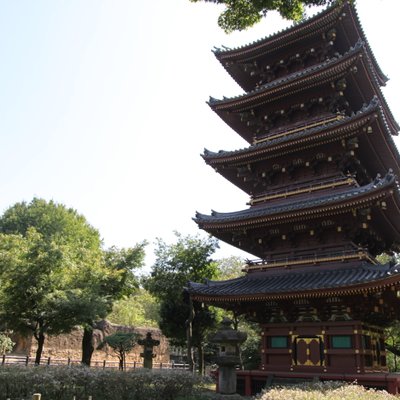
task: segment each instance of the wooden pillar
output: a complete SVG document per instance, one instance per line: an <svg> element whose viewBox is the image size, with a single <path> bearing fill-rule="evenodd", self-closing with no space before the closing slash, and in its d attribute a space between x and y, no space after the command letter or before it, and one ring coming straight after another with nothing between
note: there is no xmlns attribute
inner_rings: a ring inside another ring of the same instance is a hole
<svg viewBox="0 0 400 400"><path fill-rule="evenodd" d="M387 389L388 393L392 394L393 395L398 395L399 393L399 383L397 380L393 379L394 380L389 380L387 383Z"/></svg>
<svg viewBox="0 0 400 400"><path fill-rule="evenodd" d="M250 396L252 395L251 381L251 376L250 374L246 374L245 379L245 396Z"/></svg>

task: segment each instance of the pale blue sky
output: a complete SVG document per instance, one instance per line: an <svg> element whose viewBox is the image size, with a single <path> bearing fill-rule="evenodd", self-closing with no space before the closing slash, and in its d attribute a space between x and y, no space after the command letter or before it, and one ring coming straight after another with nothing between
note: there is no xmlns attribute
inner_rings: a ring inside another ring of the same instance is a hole
<svg viewBox="0 0 400 400"><path fill-rule="evenodd" d="M194 4L186 0L33 0L0 0L0 212L20 200L30 201L34 196L51 199L77 209L100 231L106 245L129 246L144 239L153 242L156 236L172 241L172 230L193 234L199 232L192 219L196 210L207 213L212 209L231 212L246 207L247 196L227 182L204 163L200 155L205 147L212 150L241 148L246 144L214 114L205 103L210 95L219 98L243 93L212 55L212 47L223 45L234 47L251 42L287 26L273 14L256 27L246 32L225 35L217 26L218 7L211 4ZM398 50L400 2L396 0L359 0L358 9L366 35L383 71L391 78L384 92L394 115L400 122L400 101L397 94L400 87L399 55ZM231 246L224 246L218 255L239 254Z"/></svg>

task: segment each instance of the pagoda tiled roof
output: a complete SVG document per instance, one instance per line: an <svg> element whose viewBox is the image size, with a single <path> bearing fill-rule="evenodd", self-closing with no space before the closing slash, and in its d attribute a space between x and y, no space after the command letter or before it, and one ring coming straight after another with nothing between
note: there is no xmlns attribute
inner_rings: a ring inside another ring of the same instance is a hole
<svg viewBox="0 0 400 400"><path fill-rule="evenodd" d="M400 281L400 265L375 265L365 261L347 266L332 268L315 267L298 271L290 271L283 270L277 271L269 270L256 274L250 274L234 279L223 281L207 281L203 284L190 282L188 286L188 291L193 299L213 302L246 301L324 296L327 292L331 295L350 295L361 293L367 289L378 290Z"/></svg>
<svg viewBox="0 0 400 400"><path fill-rule="evenodd" d="M261 205L253 206L245 210L224 213L212 211L211 215L204 214L197 212L194 220L201 228L220 228L233 225L238 226L249 226L256 224L260 221L271 220L275 220L295 214L304 216L307 214L314 214L321 210L326 210L334 207L336 212L341 208L346 208L351 204L352 208L359 201L365 202L366 197L373 201L386 196L389 189L398 191L396 177L390 172L383 178L377 177L372 183L358 187L353 187L342 192L329 194L310 199L311 198L297 200L293 199L286 199L280 203L271 205L268 202Z"/></svg>
<svg viewBox="0 0 400 400"><path fill-rule="evenodd" d="M247 110L302 91L309 88L343 77L361 60L365 68L361 69L367 73L367 79L371 82L373 93L380 99L382 106L385 111L386 118L395 134L399 131L400 127L392 114L380 87L377 75L372 67L371 60L366 52L365 43L360 40L351 48L345 54L334 57L324 62L290 74L270 82L244 94L229 98L224 98L220 100L210 97L208 104L223 120L234 128L232 117L234 112ZM237 128L237 132L246 140L251 142L252 136L246 129L242 132Z"/></svg>
<svg viewBox="0 0 400 400"><path fill-rule="evenodd" d="M244 148L232 151L228 151L222 150L215 152L205 149L202 156L207 163L211 165L216 165L231 162L244 162L255 156L258 156L292 146L297 147L300 143L305 141L310 142L319 138L322 133L325 139L330 136L338 138L338 132L353 131L366 124L371 122L372 115L378 114L382 124L381 124L386 134L385 136L389 143L394 153L400 159L397 148L391 136L394 133L390 129L386 119L379 99L375 96L368 105L364 105L357 113L323 125L307 129L283 136L257 143Z"/></svg>
<svg viewBox="0 0 400 400"><path fill-rule="evenodd" d="M215 47L213 51L216 57L232 76L235 79L234 75L227 66L227 62L237 60L245 61L254 59L257 57L288 46L295 46L295 43L318 32L324 32L330 27L334 26L338 20L342 19L343 14L349 13L359 36L365 43L370 57L381 84L384 84L388 79L381 70L373 53L369 45L364 32L355 7L346 0L341 4L336 4L317 14L301 22L268 36L248 44L234 48L229 48L225 47L221 48Z"/></svg>
<svg viewBox="0 0 400 400"><path fill-rule="evenodd" d="M252 103L258 100L263 99L267 96L277 97L279 92L289 89L292 94L297 85L300 89L304 87L304 83L311 83L315 86L320 80L324 81L328 78L345 73L357 62L360 57L367 60L367 66L378 93L380 92L380 86L376 75L371 66L370 60L365 49L365 43L360 40L345 53L329 59L324 62L309 67L292 73L272 81L244 94L229 98L217 99L210 97L208 104L215 110L229 109L233 107L242 106Z"/></svg>
<svg viewBox="0 0 400 400"><path fill-rule="evenodd" d="M231 105L241 104L253 100L258 99L260 94L268 93L274 89L279 90L287 88L289 83L291 89L295 83L308 77L312 78L313 82L318 82L318 78L325 78L325 74L321 75L321 71L330 72L330 74L347 71L349 67L357 60L357 55L362 53L364 48L364 44L362 41L358 41L355 45L348 50L345 54L333 57L319 64L316 64L304 69L297 71L274 80L244 94L229 98L225 97L222 100L211 97L208 103L214 109L226 108ZM337 67L331 71L330 67L334 67L333 66Z"/></svg>

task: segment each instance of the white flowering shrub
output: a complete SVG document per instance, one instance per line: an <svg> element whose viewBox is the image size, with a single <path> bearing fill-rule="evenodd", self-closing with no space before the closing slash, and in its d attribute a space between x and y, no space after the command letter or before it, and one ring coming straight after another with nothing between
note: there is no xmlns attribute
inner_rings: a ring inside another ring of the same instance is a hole
<svg viewBox="0 0 400 400"><path fill-rule="evenodd" d="M0 370L0 400L29 399L33 393L42 393L42 400L70 400L75 396L76 400L87 400L89 395L95 400L173 400L200 399L199 391L203 384L203 379L186 371L168 370L149 370L121 371L92 369L85 367L39 367L31 368L11 366L2 366Z"/></svg>
<svg viewBox="0 0 400 400"><path fill-rule="evenodd" d="M399 398L389 394L385 391L380 391L372 389L367 389L359 385L340 382L317 382L319 383L311 384L297 385L292 387L284 388L272 388L265 391L256 397L256 400L338 400L394 400Z"/></svg>

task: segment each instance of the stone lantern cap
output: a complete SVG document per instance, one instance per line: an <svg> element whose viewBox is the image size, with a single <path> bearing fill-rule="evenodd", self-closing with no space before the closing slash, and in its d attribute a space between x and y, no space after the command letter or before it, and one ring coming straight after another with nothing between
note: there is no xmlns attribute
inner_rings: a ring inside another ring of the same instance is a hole
<svg viewBox="0 0 400 400"><path fill-rule="evenodd" d="M229 318L224 318L218 331L209 337L209 340L211 343L222 344L238 345L244 342L247 338L247 333L235 330L232 327L232 322Z"/></svg>

